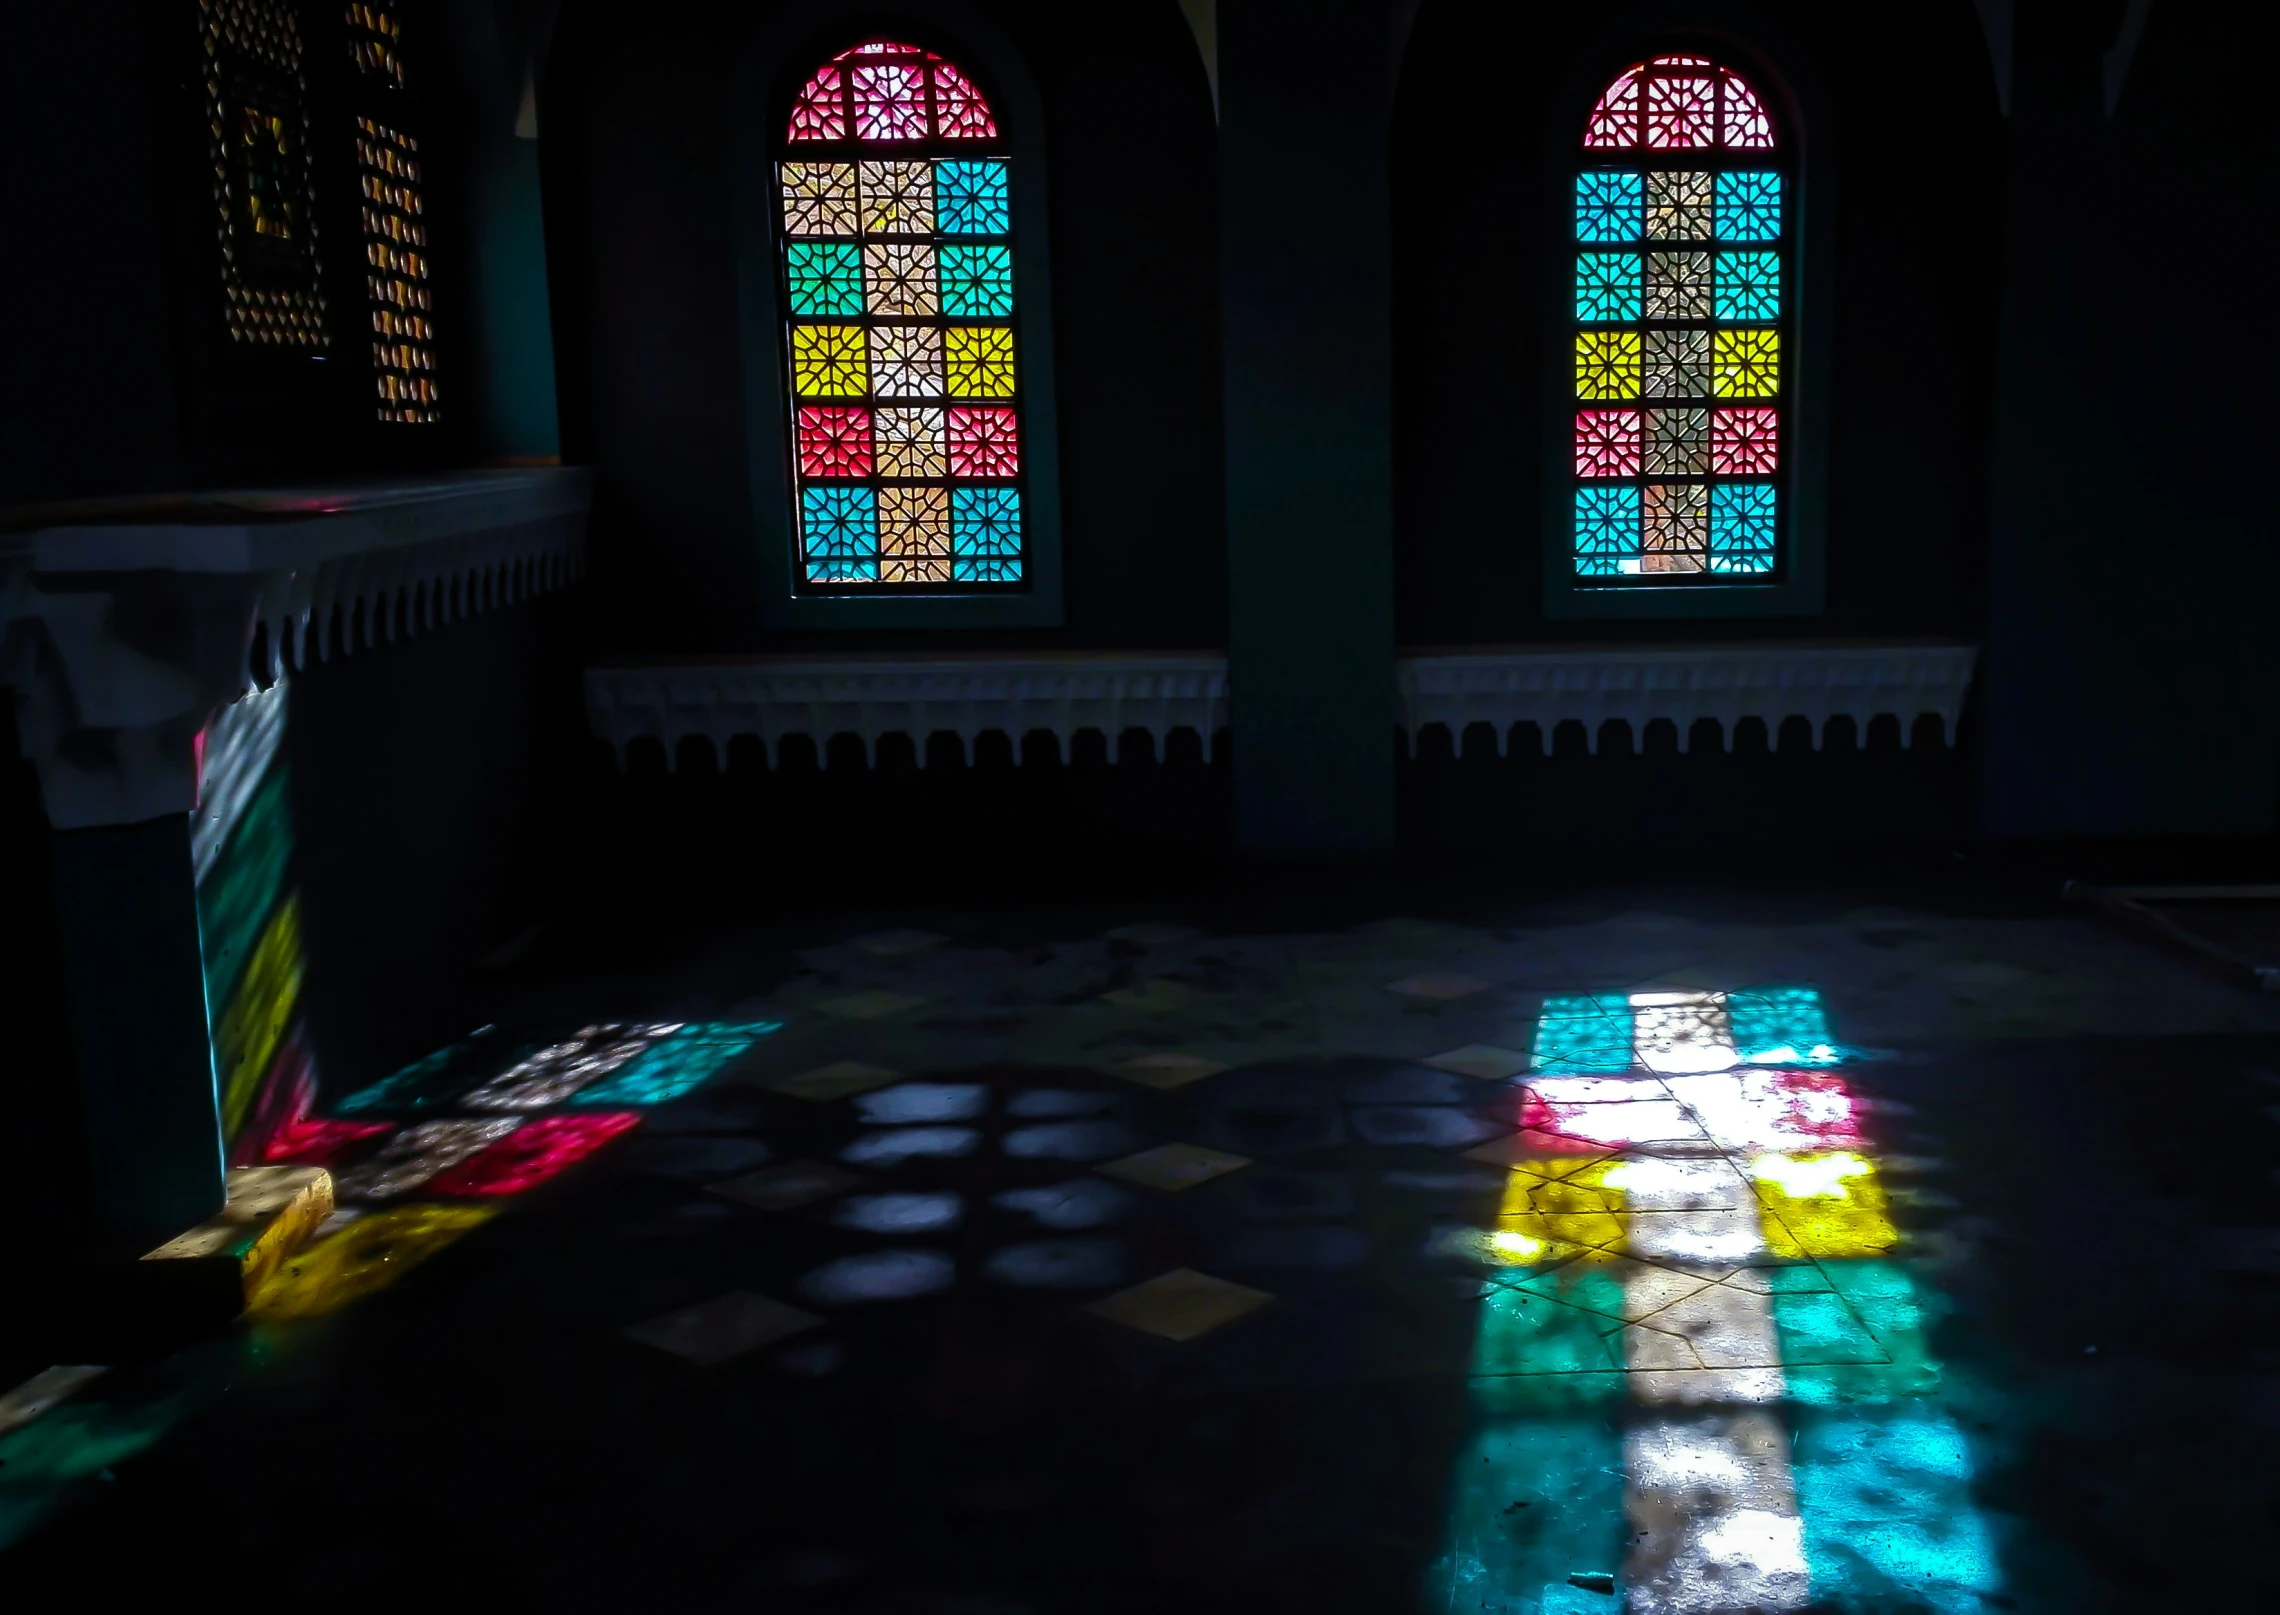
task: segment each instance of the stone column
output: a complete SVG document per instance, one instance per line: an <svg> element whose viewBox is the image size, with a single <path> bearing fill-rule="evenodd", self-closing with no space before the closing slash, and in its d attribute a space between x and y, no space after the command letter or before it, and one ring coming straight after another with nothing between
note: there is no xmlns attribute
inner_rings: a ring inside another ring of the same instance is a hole
<svg viewBox="0 0 2280 1615"><path fill-rule="evenodd" d="M1275 858L1389 852L1395 838L1395 722L1391 465L1388 144L1394 73L1393 22L1386 0L1219 0L1216 36L1221 122L1221 250L1230 608L1230 685L1237 842L1246 852Z"/></svg>

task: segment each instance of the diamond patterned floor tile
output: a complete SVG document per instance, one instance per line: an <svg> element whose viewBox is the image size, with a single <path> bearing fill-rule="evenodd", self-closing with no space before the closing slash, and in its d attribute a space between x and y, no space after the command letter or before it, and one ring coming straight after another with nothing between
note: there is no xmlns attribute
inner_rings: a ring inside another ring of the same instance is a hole
<svg viewBox="0 0 2280 1615"><path fill-rule="evenodd" d="M1486 991L1492 984L1484 980L1459 974L1439 973L1424 973L1387 984L1387 990L1404 996L1435 1001L1452 1001Z"/></svg>
<svg viewBox="0 0 2280 1615"><path fill-rule="evenodd" d="M1105 1001L1125 1007L1157 1012L1168 1012L1189 1008L1206 1001L1208 995L1180 983L1159 978L1113 990L1102 995Z"/></svg>
<svg viewBox="0 0 2280 1615"><path fill-rule="evenodd" d="M817 1006L822 1012L844 1019L867 1020L883 1018L914 1008L926 1002L923 997L883 990L871 990L825 1001Z"/></svg>
<svg viewBox="0 0 2280 1615"><path fill-rule="evenodd" d="M804 1160L789 1162L742 1175L710 1186L712 1192L761 1210L774 1211L794 1209L841 1193L865 1181L861 1176L831 1164Z"/></svg>
<svg viewBox="0 0 2280 1615"><path fill-rule="evenodd" d="M630 1337L704 1367L717 1364L815 1327L822 1320L811 1314L751 1292L731 1291L704 1302L631 1326L623 1332Z"/></svg>
<svg viewBox="0 0 2280 1615"><path fill-rule="evenodd" d="M1085 1309L1109 1321L1175 1342L1192 1341L1269 1303L1274 1297L1269 1293L1184 1268L1176 1269L1093 1303Z"/></svg>
<svg viewBox="0 0 2280 1615"><path fill-rule="evenodd" d="M1143 922L1116 927L1104 933L1109 939L1122 941L1144 947L1172 946L1197 939L1202 933L1192 928L1163 922Z"/></svg>
<svg viewBox="0 0 2280 1615"><path fill-rule="evenodd" d="M870 933L852 939L852 945L866 952L883 957L899 956L928 950L947 940L944 936L924 931L901 929Z"/></svg>
<svg viewBox="0 0 2280 1615"><path fill-rule="evenodd" d="M1129 1081L1160 1090L1172 1090L1231 1069L1226 1063L1178 1052L1166 1052L1144 1055L1121 1062L1111 1068L1115 1074Z"/></svg>
<svg viewBox="0 0 2280 1615"><path fill-rule="evenodd" d="M1529 1057L1515 1051L1489 1045L1472 1044L1433 1056L1421 1062L1429 1067L1485 1081L1503 1081L1527 1071L1530 1063Z"/></svg>
<svg viewBox="0 0 2280 1615"><path fill-rule="evenodd" d="M853 1061L840 1061L789 1076L765 1085L773 1091L817 1102L831 1101L886 1086L901 1080L900 1072Z"/></svg>
<svg viewBox="0 0 2280 1615"><path fill-rule="evenodd" d="M1247 1157L1186 1143L1169 1143L1103 1164L1095 1170L1131 1183L1168 1192L1179 1192L1252 1164Z"/></svg>

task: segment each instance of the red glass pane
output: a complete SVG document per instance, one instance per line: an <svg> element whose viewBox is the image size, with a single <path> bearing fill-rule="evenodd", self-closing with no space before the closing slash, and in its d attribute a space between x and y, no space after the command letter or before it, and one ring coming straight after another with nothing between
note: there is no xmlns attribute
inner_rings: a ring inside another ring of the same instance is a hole
<svg viewBox="0 0 2280 1615"><path fill-rule="evenodd" d="M1633 477L1640 474L1642 426L1639 410L1588 410L1577 413L1575 428L1575 454L1576 476L1583 478Z"/></svg>
<svg viewBox="0 0 2280 1615"><path fill-rule="evenodd" d="M978 90L954 65L939 62L933 69L936 126L942 139L994 139L998 132L987 103Z"/></svg>
<svg viewBox="0 0 2280 1615"><path fill-rule="evenodd" d="M1710 59L1688 55L1666 55L1651 59L1650 65L1656 67L1706 67L1712 65Z"/></svg>
<svg viewBox="0 0 2280 1615"><path fill-rule="evenodd" d="M1006 408L951 408L948 413L949 460L951 476L961 478L1009 478L1019 474L1019 449L1016 411Z"/></svg>
<svg viewBox="0 0 2280 1615"><path fill-rule="evenodd" d="M1729 70L1721 70L1719 76L1724 98L1721 128L1722 143L1730 149L1769 150L1774 144L1771 122L1756 92L1743 78Z"/></svg>
<svg viewBox="0 0 2280 1615"><path fill-rule="evenodd" d="M886 63L855 66L852 70L852 96L856 138L865 141L904 141L925 139L927 130L923 67L916 64Z"/></svg>
<svg viewBox="0 0 2280 1615"><path fill-rule="evenodd" d="M1718 476L1759 476L1774 473L1778 465L1778 409L1762 407L1722 407L1714 410L1712 425L1712 471Z"/></svg>
<svg viewBox="0 0 2280 1615"><path fill-rule="evenodd" d="M1594 149L1628 149L1638 145L1641 96L1639 69L1632 69L1618 78L1604 91L1587 120L1584 146Z"/></svg>
<svg viewBox="0 0 2280 1615"><path fill-rule="evenodd" d="M539 1117L427 1182L427 1192L440 1195L489 1197L521 1193L551 1178L639 1123L641 1113L629 1111Z"/></svg>
<svg viewBox="0 0 2280 1615"><path fill-rule="evenodd" d="M840 140L846 137L843 73L838 67L827 65L820 68L801 90L792 110L788 138L790 142Z"/></svg>
<svg viewBox="0 0 2280 1615"><path fill-rule="evenodd" d="M1651 77L1646 83L1645 144L1652 149L1697 149L1711 146L1716 138L1716 83L1707 77Z"/></svg>
<svg viewBox="0 0 2280 1615"><path fill-rule="evenodd" d="M797 432L800 473L803 478L858 478L873 475L872 421L868 409L830 406L804 406L798 411Z"/></svg>
<svg viewBox="0 0 2280 1615"><path fill-rule="evenodd" d="M843 62L853 57L886 55L899 56L924 56L935 60L930 53L922 51L919 47L903 43L883 40L874 40L856 44L833 58L834 62Z"/></svg>

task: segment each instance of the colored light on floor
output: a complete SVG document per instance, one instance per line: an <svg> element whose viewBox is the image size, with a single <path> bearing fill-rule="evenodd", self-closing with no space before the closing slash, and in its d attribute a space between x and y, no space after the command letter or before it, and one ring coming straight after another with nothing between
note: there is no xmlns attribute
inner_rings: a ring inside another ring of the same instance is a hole
<svg viewBox="0 0 2280 1615"><path fill-rule="evenodd" d="M284 1264L258 1292L247 1310L255 1321L284 1321L320 1317L382 1288L496 1214L495 1207L424 1203L380 1211L357 1219L339 1231L313 1243Z"/></svg>
<svg viewBox="0 0 2280 1615"><path fill-rule="evenodd" d="M640 1112L627 1111L545 1116L529 1121L517 1130L427 1181L426 1192L452 1197L517 1195L546 1182L640 1122Z"/></svg>
<svg viewBox="0 0 2280 1615"><path fill-rule="evenodd" d="M758 1039L781 1028L778 1022L691 1023L645 1049L616 1073L576 1094L572 1102L581 1107L653 1106L681 1098L714 1076L721 1068L747 1051Z"/></svg>
<svg viewBox="0 0 2280 1615"><path fill-rule="evenodd" d="M288 1163L327 1166L337 1164L367 1139L390 1132L395 1124L387 1122L360 1122L331 1118L303 1117L283 1124L263 1145L261 1159L268 1163Z"/></svg>
<svg viewBox="0 0 2280 1615"><path fill-rule="evenodd" d="M1868 1160L1848 1152L1808 1156L1761 1156L1750 1164L1758 1186L1767 1251L1775 1257L1792 1260L1865 1258L1885 1255L1899 1242L1883 1191Z"/></svg>

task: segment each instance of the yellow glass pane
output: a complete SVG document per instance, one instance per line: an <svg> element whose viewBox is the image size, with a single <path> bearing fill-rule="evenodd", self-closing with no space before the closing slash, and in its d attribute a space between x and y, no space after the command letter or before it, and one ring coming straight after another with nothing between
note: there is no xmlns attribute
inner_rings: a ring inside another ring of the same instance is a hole
<svg viewBox="0 0 2280 1615"><path fill-rule="evenodd" d="M792 326L793 373L796 393L802 397L861 397L869 390L863 327L851 325L801 325Z"/></svg>
<svg viewBox="0 0 2280 1615"><path fill-rule="evenodd" d="M856 169L852 163L788 163L781 165L780 180L785 234L789 237L853 236L858 233Z"/></svg>
<svg viewBox="0 0 2280 1615"><path fill-rule="evenodd" d="M1898 1236L1889 1216L1888 1201L1869 1159L1849 1151L1813 1154L1760 1156L1751 1165L1766 1246L1771 1255L1787 1259L1837 1259L1882 1257L1889 1253Z"/></svg>
<svg viewBox="0 0 2280 1615"><path fill-rule="evenodd" d="M1712 363L1714 395L1720 398L1772 398L1779 392L1779 334L1771 330L1720 330L1713 335Z"/></svg>
<svg viewBox="0 0 2280 1615"><path fill-rule="evenodd" d="M1515 1168L1507 1181L1495 1226L1481 1241L1481 1257L1497 1265L1528 1265L1610 1257L1619 1251L1625 1235L1623 1192L1606 1184L1606 1173L1617 1163L1604 1158L1580 1162L1548 1161Z"/></svg>
<svg viewBox="0 0 2280 1615"><path fill-rule="evenodd" d="M1011 397L1016 390L1013 333L1007 326L954 327L945 333L949 396L961 398Z"/></svg>
<svg viewBox="0 0 2280 1615"><path fill-rule="evenodd" d="M1641 335L1634 331L1586 331L1576 334L1576 374L1577 398L1584 400L1626 400L1640 397Z"/></svg>

